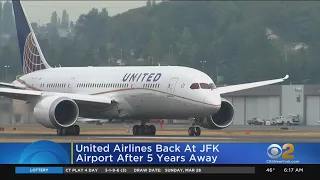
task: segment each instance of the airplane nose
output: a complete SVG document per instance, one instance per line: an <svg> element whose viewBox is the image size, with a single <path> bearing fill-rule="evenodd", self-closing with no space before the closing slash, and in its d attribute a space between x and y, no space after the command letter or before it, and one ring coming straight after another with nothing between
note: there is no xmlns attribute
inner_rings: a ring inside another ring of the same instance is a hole
<svg viewBox="0 0 320 180"><path fill-rule="evenodd" d="M204 102L203 102L205 107L209 107L220 108L221 106L221 98L219 94L216 94L211 92L211 93L206 96L204 100Z"/></svg>

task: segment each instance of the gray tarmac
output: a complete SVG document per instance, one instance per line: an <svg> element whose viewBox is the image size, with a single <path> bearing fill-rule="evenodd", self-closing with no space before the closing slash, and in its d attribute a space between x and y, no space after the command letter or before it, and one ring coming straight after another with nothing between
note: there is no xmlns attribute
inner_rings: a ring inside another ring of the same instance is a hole
<svg viewBox="0 0 320 180"><path fill-rule="evenodd" d="M187 135L187 130L190 125L186 124L171 125L167 125L163 128L169 130L175 129L180 131L185 129L185 135L164 135L163 134L154 136L134 136L130 134L118 135L90 133L90 132L76 136L58 136L52 132L46 133L26 133L22 132L4 133L0 133L0 142L7 142L22 141L20 142L28 141L32 142L40 139L57 141L72 142L320 142L320 135L316 136L305 136L300 134L313 132L317 133L320 132L320 126L286 126L289 131L281 130L279 126L231 126L219 132L227 132L226 135L221 135L217 136L211 135L204 135L197 137L191 137ZM118 124L112 123L102 125L88 124L80 124L81 128L96 129L102 129L107 132L109 128L117 129L118 128L129 128L133 126L133 124L126 124L120 123ZM228 132L244 132L248 130L252 132L268 132L272 133L287 132L291 132L295 135L285 136L260 136L251 134L246 136L245 133L238 135L228 135ZM31 127L41 127L41 125L8 125L11 127L15 127L17 128L22 127L26 128ZM159 125L155 125L159 128Z"/></svg>
<svg viewBox="0 0 320 180"><path fill-rule="evenodd" d="M300 131L298 130L305 131L319 131L320 133L320 125L318 126L268 126L264 126L244 125L232 125L227 128L223 129L223 131L226 130L226 131L233 130L256 130L263 131L278 130L282 127L286 127L291 130L295 130ZM107 127L116 128L122 128L127 126L133 127L134 124L124 123L126 124L120 123L107 123L102 125L90 124L79 123L80 127L91 128L103 128ZM185 129L187 130L190 125L191 124L165 124L163 129L177 129L182 130L180 129ZM22 126L23 127L42 127L41 125L37 124L18 124L12 125L14 124L6 125L1 125L0 123L0 127L3 126L7 126L12 127L10 126L18 127ZM158 128L160 128L160 124L152 124L154 125Z"/></svg>
<svg viewBox="0 0 320 180"><path fill-rule="evenodd" d="M52 134L26 134L20 133L18 134L0 134L0 139L5 139L9 141L13 141L16 139L23 139L32 141L33 139L54 140L58 141L61 140L66 141L79 142L84 140L89 141L104 141L109 142L107 141L117 142L115 141L123 142L130 141L130 142L134 141L139 142L139 141L144 142L148 141L151 142L159 141L166 142L164 141L177 142L320 142L320 137L289 137L281 136L283 137L253 136L221 136L217 137L207 136L192 137L188 136L171 136L165 135L151 136L144 136L122 135L90 135L68 136L63 136L63 137Z"/></svg>

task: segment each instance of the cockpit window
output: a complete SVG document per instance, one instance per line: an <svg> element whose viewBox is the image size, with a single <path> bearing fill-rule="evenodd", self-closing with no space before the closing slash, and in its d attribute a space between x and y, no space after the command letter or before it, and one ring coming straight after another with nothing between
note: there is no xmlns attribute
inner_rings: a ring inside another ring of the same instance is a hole
<svg viewBox="0 0 320 180"><path fill-rule="evenodd" d="M198 83L194 83L189 87L192 89L199 89L200 87Z"/></svg>
<svg viewBox="0 0 320 180"><path fill-rule="evenodd" d="M202 89L211 89L209 85L210 84L204 83L200 83L201 90Z"/></svg>
<svg viewBox="0 0 320 180"><path fill-rule="evenodd" d="M214 83L210 83L210 85L209 83L210 89L216 89L216 87Z"/></svg>

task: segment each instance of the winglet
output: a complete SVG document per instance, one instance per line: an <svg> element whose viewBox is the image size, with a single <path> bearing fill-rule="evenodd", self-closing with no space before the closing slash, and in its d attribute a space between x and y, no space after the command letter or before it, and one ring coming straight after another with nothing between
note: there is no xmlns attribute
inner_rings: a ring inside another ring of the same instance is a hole
<svg viewBox="0 0 320 180"><path fill-rule="evenodd" d="M288 79L289 77L288 73L283 79L284 80Z"/></svg>

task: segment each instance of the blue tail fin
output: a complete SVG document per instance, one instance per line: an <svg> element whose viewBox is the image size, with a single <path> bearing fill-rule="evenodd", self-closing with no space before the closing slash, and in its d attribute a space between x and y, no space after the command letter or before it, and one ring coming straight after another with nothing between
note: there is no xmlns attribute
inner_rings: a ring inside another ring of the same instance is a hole
<svg viewBox="0 0 320 180"><path fill-rule="evenodd" d="M31 25L26 16L23 8L21 4L20 0L12 0L15 20L20 51L21 58L23 67L23 73L25 74L33 72L39 70L43 69L50 68L49 64L46 61L43 55L40 47L32 28Z"/></svg>

